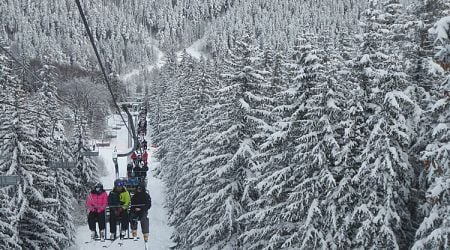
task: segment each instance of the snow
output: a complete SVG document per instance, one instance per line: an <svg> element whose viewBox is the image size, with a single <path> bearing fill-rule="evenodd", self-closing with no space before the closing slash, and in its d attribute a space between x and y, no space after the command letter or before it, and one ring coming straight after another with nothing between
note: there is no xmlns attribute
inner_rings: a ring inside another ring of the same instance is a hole
<svg viewBox="0 0 450 250"><path fill-rule="evenodd" d="M186 48L186 52L195 58L200 60L203 56L205 59L209 57L210 56L206 53L204 51L207 44L206 42L206 38L201 38L193 43L190 47Z"/></svg>
<svg viewBox="0 0 450 250"><path fill-rule="evenodd" d="M450 16L447 16L440 19L440 20L435 23L433 27L429 29L429 33L436 35L435 43L439 42L438 41L442 43L440 44L444 44L447 39L448 41L448 33L450 21Z"/></svg>
<svg viewBox="0 0 450 250"><path fill-rule="evenodd" d="M120 79L125 82L129 82L133 80L134 77L140 75L141 71L143 70L152 71L155 67L157 68L161 68L165 63L165 54L157 47L157 43L155 40L151 40L150 44L157 53L157 57L155 63L141 69L134 69L131 71L120 76Z"/></svg>
<svg viewBox="0 0 450 250"><path fill-rule="evenodd" d="M149 212L150 229L149 236L149 249L155 250L160 249L169 249L174 243L170 238L173 232L172 228L168 226L168 215L166 209L164 208L166 191L164 183L149 173L147 189L152 199L152 206ZM109 147L99 147L99 155L105 163L107 172L105 176L101 177L101 181L106 189L111 189L114 182L114 166L112 160L113 150L116 146L119 153L128 151L128 134L124 125L118 132L118 137L111 139L111 143ZM77 228L75 243L69 250L102 249L106 245L110 243L109 241L101 242L93 242L86 244L85 242L90 240L90 232L87 223ZM126 240L123 241L123 246L118 245L118 239L109 249L144 249L144 244L142 239L142 235L139 224L138 231L138 235L141 239L140 241ZM153 155L154 151L149 149L149 164L150 170L157 168L159 163ZM127 160L126 158L119 158L119 176L125 176ZM113 119L109 119L109 124L114 124ZM120 117L116 117L118 122ZM107 224L107 230L110 228Z"/></svg>
<svg viewBox="0 0 450 250"><path fill-rule="evenodd" d="M210 55L204 51L207 44L206 39L205 37L202 38L196 41L190 46L185 49L187 54L191 55L192 57L197 59L199 60L203 58L204 59L206 59L210 57ZM181 58L184 50L182 50L176 53L178 62L179 61L181 61Z"/></svg>

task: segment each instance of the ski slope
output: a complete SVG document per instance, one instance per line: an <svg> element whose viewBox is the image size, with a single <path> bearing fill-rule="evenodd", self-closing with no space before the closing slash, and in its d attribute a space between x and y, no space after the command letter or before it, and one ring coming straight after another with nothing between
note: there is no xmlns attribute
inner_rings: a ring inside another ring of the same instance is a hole
<svg viewBox="0 0 450 250"><path fill-rule="evenodd" d="M159 162L153 157L153 150L149 149L149 168L147 189L152 199L152 206L149 212L150 229L149 236L149 241L148 245L151 250L168 249L174 244L170 238L174 230L168 226L168 219L167 212L164 207L165 197L166 192L164 183L159 179L155 178L151 172ZM139 224L138 235L141 239L139 241L127 240L122 241L123 245L119 246L119 240L117 240L108 248L103 247L110 244L110 241L100 242L96 241L85 244L90 240L90 232L87 223L87 214L85 225L78 227L76 233L75 245L68 249L71 250L106 249L144 249L144 243L142 239L142 235ZM105 163L107 170L107 174L101 178L103 184L105 189L111 189L115 178L114 167L112 159L113 148L116 146L118 152L126 152L128 148L128 133L124 125L117 133L117 138L112 138L110 147L99 147L99 155ZM127 158L119 158L119 176L126 176L126 170ZM110 119L110 125L114 122ZM107 231L109 227L107 224ZM118 117L116 117L118 122Z"/></svg>

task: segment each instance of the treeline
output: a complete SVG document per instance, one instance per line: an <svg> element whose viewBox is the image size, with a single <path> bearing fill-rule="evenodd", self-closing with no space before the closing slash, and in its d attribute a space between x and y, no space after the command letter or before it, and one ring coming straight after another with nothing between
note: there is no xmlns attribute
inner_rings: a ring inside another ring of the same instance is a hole
<svg viewBox="0 0 450 250"><path fill-rule="evenodd" d="M80 68L53 64L45 64L35 59L21 58L19 63L13 59L10 53L6 53L2 50L0 54L0 105L2 112L0 116L0 138L2 142L0 149L0 175L17 175L19 180L16 186L0 187L0 249L65 249L73 243L76 223L74 217L84 214L84 207L85 197L92 186L98 179L99 164L81 154L92 146L92 138L99 138L109 113L110 95L98 72L90 72ZM56 161L65 159L76 163L76 169L50 169L48 162L52 160ZM116 92L121 92L119 82L112 77Z"/></svg>
<svg viewBox="0 0 450 250"><path fill-rule="evenodd" d="M365 248L384 249L435 249L448 248L450 226L448 222L450 189L449 143L450 135L450 86L445 68L448 63L448 19L436 20L446 14L439 11L445 9L440 1L427 1L425 5L414 5L414 15L407 13L399 2L393 0L377 4L373 0L362 14L360 34L341 32L339 42L320 33L301 34L284 51L259 43L250 30L239 36L231 36L233 46L224 57L199 62L184 54L179 63L173 53L167 56L167 62L150 86L149 106L153 143L157 144L161 166L158 170L168 185L168 205L171 223L176 228L174 239L179 249L199 247L206 249L343 249Z"/></svg>
<svg viewBox="0 0 450 250"><path fill-rule="evenodd" d="M28 58L35 58L41 61L50 61L54 63L65 64L82 67L89 69L97 67L97 62L83 26L74 0L45 0L34 2L19 0L0 1L0 37L11 46L11 50ZM106 69L110 72L122 72L139 65L151 64L154 59L154 54L150 35L145 26L136 19L135 13L131 12L133 5L116 5L114 1L97 1L87 0L81 2L96 43L103 58Z"/></svg>

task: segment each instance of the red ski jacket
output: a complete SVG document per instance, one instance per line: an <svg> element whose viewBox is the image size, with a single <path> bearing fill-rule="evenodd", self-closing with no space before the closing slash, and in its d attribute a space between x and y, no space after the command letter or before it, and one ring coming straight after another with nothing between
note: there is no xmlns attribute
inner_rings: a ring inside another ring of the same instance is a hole
<svg viewBox="0 0 450 250"><path fill-rule="evenodd" d="M148 158L148 154L147 151L144 151L143 155L142 156L143 162L146 163L147 163Z"/></svg>

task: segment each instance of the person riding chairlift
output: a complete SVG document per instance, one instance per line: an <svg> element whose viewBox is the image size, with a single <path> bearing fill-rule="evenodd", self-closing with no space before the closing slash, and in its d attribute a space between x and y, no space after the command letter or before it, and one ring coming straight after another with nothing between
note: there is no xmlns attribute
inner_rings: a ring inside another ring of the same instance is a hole
<svg viewBox="0 0 450 250"><path fill-rule="evenodd" d="M114 184L114 188L110 193L108 199L108 204L110 207L110 227L111 239L116 239L116 226L117 218L121 217L121 225L120 238L123 238L128 228L129 221L128 220L128 210L130 205L131 199L130 195L125 186L124 187L124 182L120 180L116 180Z"/></svg>
<svg viewBox="0 0 450 250"><path fill-rule="evenodd" d="M141 184L137 187L135 195L132 197L131 201L130 220L131 224L132 236L136 242L137 238L137 225L139 220L141 223L141 227L145 243L148 241L149 231L149 226L148 211L151 207L151 199L150 195L146 191L145 184Z"/></svg>
<svg viewBox="0 0 450 250"><path fill-rule="evenodd" d="M148 158L148 154L146 150L145 150L142 155L142 160L145 166L146 164L147 166Z"/></svg>
<svg viewBox="0 0 450 250"><path fill-rule="evenodd" d="M102 183L97 183L93 189L90 193L86 202L87 207L89 211L88 217L88 221L89 229L92 231L91 238L94 239L99 237L96 230L96 222L98 222L100 235L100 240L103 241L105 240L105 230L106 226L105 217L105 211L107 206L108 200L108 196L104 189Z"/></svg>

